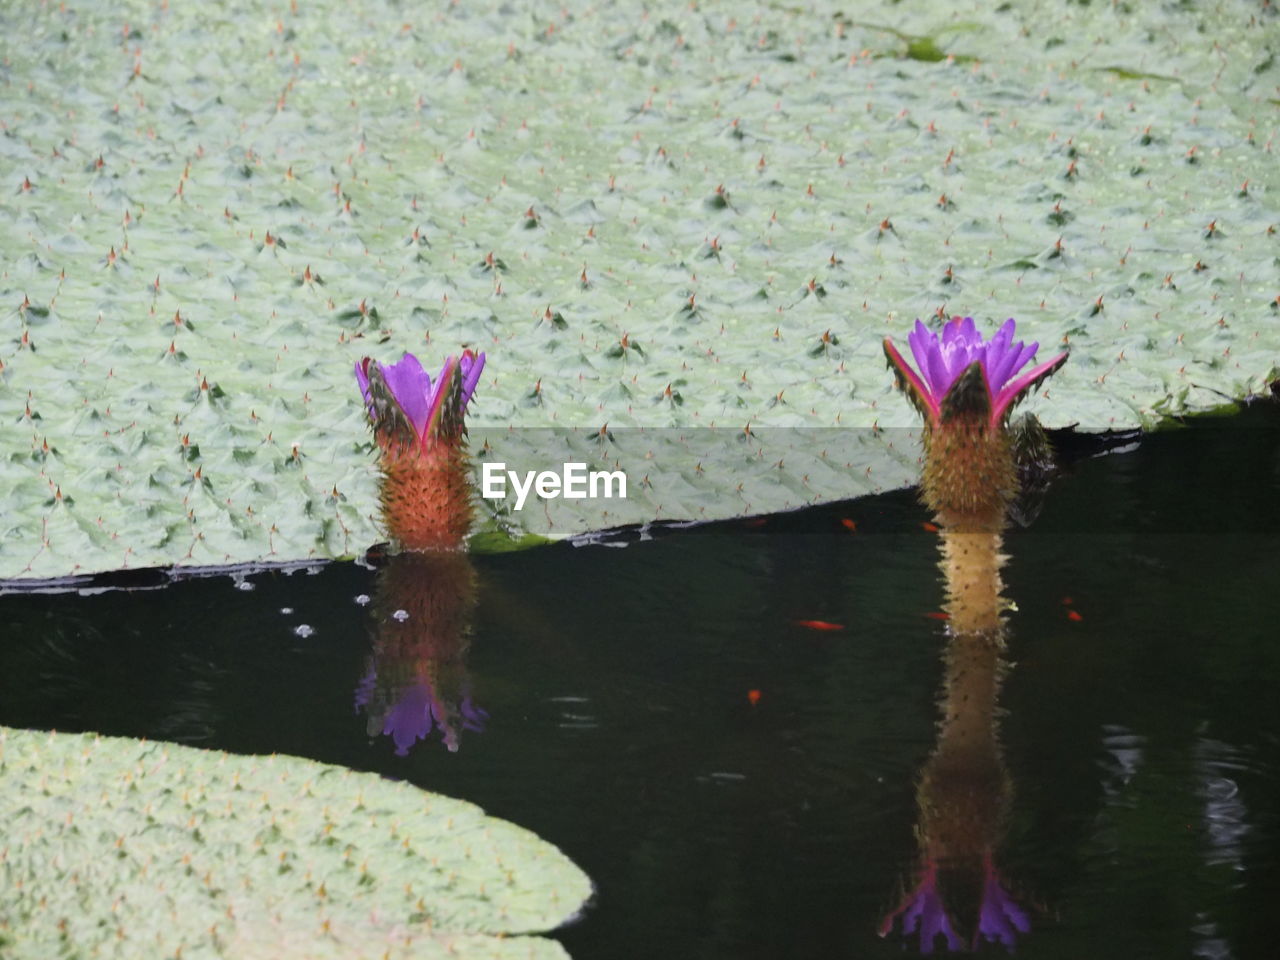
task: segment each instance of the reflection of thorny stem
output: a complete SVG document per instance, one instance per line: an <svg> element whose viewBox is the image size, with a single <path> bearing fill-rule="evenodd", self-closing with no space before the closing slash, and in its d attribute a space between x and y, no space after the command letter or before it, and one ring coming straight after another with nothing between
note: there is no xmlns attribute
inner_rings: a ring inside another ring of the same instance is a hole
<svg viewBox="0 0 1280 960"><path fill-rule="evenodd" d="M923 772L918 792L921 840L929 858L939 865L939 891L952 910L960 936L971 941L980 917L986 865L1002 836L1009 802L1010 786L998 741L997 700L1003 670L1000 569L1003 559L1000 534L944 533L941 541L942 563L948 596L950 637L945 654L946 671L937 744Z"/></svg>
<svg viewBox="0 0 1280 960"><path fill-rule="evenodd" d="M997 698L1004 669L1002 654L1004 648L1000 570L1003 561L1000 533L944 532L940 546L947 593L950 635L945 654L945 678L936 746L922 770L917 792L920 859L915 887L882 923L882 936L900 916L904 932L918 932L922 952L931 952L939 935L951 950L975 949L980 939L1003 941L1011 949L1017 932L1029 930L1029 918L1004 890L994 857L1003 837L1012 792L998 740Z"/></svg>
<svg viewBox="0 0 1280 960"><path fill-rule="evenodd" d="M945 653L945 678L937 745L925 769L920 786L921 831L933 857L980 858L981 851L991 851L999 836L1008 788L998 741L997 699L1003 670L1001 655L1004 645L1000 614L1003 606L999 570L1003 561L998 534L944 533L941 541L942 565L947 586L950 636Z"/></svg>
<svg viewBox="0 0 1280 960"><path fill-rule="evenodd" d="M370 733L391 735L398 753L404 756L416 741L425 739L435 727L451 752L458 748L461 729L483 730L486 713L471 701L469 677L465 661L469 643L470 623L475 607L476 574L465 552L407 552L394 556L379 573L376 597L372 609L375 631L373 649L365 676L357 690L356 705L368 712Z"/></svg>
<svg viewBox="0 0 1280 960"><path fill-rule="evenodd" d="M951 631L955 634L981 633L989 636L993 644L999 644L1000 618L1002 606L1000 568L1006 558L1001 553L1001 536L997 533L982 533L945 530L942 535L941 544L942 559L941 566L947 593L947 610Z"/></svg>

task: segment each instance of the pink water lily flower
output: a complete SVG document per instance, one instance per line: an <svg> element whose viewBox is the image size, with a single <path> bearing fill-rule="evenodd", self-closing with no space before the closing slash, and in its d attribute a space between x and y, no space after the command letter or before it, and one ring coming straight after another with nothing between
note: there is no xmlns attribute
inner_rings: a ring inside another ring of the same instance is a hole
<svg viewBox="0 0 1280 960"><path fill-rule="evenodd" d="M486 355L467 350L460 356L451 356L446 359L434 384L416 356L407 352L395 364L384 364L366 357L355 364L355 373L365 404L375 428L385 426L382 421L396 418L397 412L407 421L419 443L425 445L429 439L455 426L460 429L462 415L478 384ZM447 410L449 399L453 393L455 376L460 379L459 403L456 410ZM387 394L397 410L387 408Z"/></svg>
<svg viewBox="0 0 1280 960"><path fill-rule="evenodd" d="M1034 359L1038 343L1014 342L1015 321L1010 317L989 340L984 340L971 317L953 317L945 325L940 335L935 335L918 319L908 341L917 368L907 363L889 337L885 339L884 350L903 387L932 427L942 420L948 394L974 364L978 364L985 390L990 426L998 426L1012 407L1030 390L1062 366L1069 355L1065 352L1024 372L1019 372Z"/></svg>

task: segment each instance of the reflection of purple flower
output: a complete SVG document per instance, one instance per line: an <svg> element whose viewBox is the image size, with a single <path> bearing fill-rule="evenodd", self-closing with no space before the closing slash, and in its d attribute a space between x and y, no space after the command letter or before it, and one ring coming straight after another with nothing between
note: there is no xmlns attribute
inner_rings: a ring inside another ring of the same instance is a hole
<svg viewBox="0 0 1280 960"><path fill-rule="evenodd" d="M468 694L461 701L459 705L459 711L462 715L464 728L476 732L483 732L489 716L488 712L474 703Z"/></svg>
<svg viewBox="0 0 1280 960"><path fill-rule="evenodd" d="M416 356L406 352L401 360L393 364L383 364L366 357L355 364L355 374L371 419L377 423L379 415L375 394L371 390L371 370L381 379L395 404L411 425L419 441L424 444L432 433L438 429L442 411L453 386L455 371L460 377L460 403L455 415L460 416L474 393L484 366L485 354L467 350L459 357L451 356L446 359L434 384Z"/></svg>
<svg viewBox="0 0 1280 960"><path fill-rule="evenodd" d="M1038 343L1013 342L1016 324L1013 319L1007 320L989 341L984 341L972 318L953 317L944 326L940 336L933 334L918 319L908 341L919 373L907 363L889 338L883 343L886 355L899 377L899 382L933 426L941 420L944 400L964 372L976 362L980 366L992 426L999 424L1012 406L1030 389L1057 370L1067 359L1065 352L1018 376L1019 371L1034 358Z"/></svg>
<svg viewBox="0 0 1280 960"><path fill-rule="evenodd" d="M1031 929L1029 916L1004 889L991 857L984 857L984 883L977 928L968 943L956 928L963 925L953 918L939 890L937 863L931 859L927 860L916 887L904 900L900 906L884 918L879 929L880 936L886 936L893 928L895 919L901 916L903 936L919 933L918 947L921 954L933 954L939 934L945 938L944 951L972 951L977 949L979 940L1002 943L1010 952L1014 951L1017 932L1026 933Z"/></svg>
<svg viewBox="0 0 1280 960"><path fill-rule="evenodd" d="M398 756L406 756L409 750L417 741L426 739L433 727L433 716L436 712L434 700L430 686L421 679L402 687L398 700L387 712L384 717L383 733L392 737Z"/></svg>
<svg viewBox="0 0 1280 960"><path fill-rule="evenodd" d="M889 933L897 916L902 915L902 932L906 935L919 931L919 949L922 954L932 954L936 938L940 933L946 938L946 945L944 949L953 951L963 949L963 940L955 931L937 890L937 865L931 860L927 862L916 888L897 909L884 918L879 931L882 937Z"/></svg>
<svg viewBox="0 0 1280 960"><path fill-rule="evenodd" d="M362 708L367 708L376 688L377 676L376 669L371 665L369 669L356 687L354 695L354 706L357 712Z"/></svg>
<svg viewBox="0 0 1280 960"><path fill-rule="evenodd" d="M985 865L985 878L979 929L979 936L991 942L1001 941L1012 953L1016 940L1016 932L1027 933L1030 929L1029 915L1012 899L1002 885L993 863L988 856Z"/></svg>
<svg viewBox="0 0 1280 960"><path fill-rule="evenodd" d="M474 703L469 694L463 695L454 712L437 694L430 681L420 676L389 691L397 700L379 717L375 694L377 675L375 669L371 669L356 688L356 708L368 710L375 723L381 723L381 732L392 738L397 756L405 756L417 742L426 740L434 728L438 729L443 743L450 752L456 752L460 745L460 733L455 717L461 717L461 728L475 732L484 732L489 713Z"/></svg>

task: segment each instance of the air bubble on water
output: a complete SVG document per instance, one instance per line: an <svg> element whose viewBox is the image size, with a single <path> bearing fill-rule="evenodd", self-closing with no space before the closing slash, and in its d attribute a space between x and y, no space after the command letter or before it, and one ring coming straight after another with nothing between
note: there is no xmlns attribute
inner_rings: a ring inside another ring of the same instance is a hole
<svg viewBox="0 0 1280 960"><path fill-rule="evenodd" d="M282 607L279 612L283 615L288 615L293 613L293 607Z"/></svg>
<svg viewBox="0 0 1280 960"><path fill-rule="evenodd" d="M308 638L314 634L314 630L309 624L301 624L294 628L294 634L302 638Z"/></svg>
<svg viewBox="0 0 1280 960"><path fill-rule="evenodd" d="M255 584L249 581L241 579L234 582L235 589L242 591L251 591L255 589Z"/></svg>
<svg viewBox="0 0 1280 960"><path fill-rule="evenodd" d="M403 609L398 609L392 613L392 618L400 622L403 622L409 619L409 613Z"/></svg>
<svg viewBox="0 0 1280 960"><path fill-rule="evenodd" d="M361 593L354 598L354 602L358 605L363 606L367 605L371 602L371 598L369 595Z"/></svg>

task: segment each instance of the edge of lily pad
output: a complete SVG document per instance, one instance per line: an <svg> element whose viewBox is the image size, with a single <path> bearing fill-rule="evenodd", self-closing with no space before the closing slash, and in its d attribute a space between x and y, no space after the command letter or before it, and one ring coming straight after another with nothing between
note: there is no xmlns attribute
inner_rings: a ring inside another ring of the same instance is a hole
<svg viewBox="0 0 1280 960"><path fill-rule="evenodd" d="M318 569L336 562L353 562L373 569L371 557L386 546L375 544L361 554L282 561L257 560L241 564L131 568L51 578L22 578L0 579L0 597L12 594L44 593L48 594L75 593L89 595L111 591L161 589L182 580L223 576L242 578L264 572ZM1160 416L1152 425L1140 429L1116 431L1083 431L1070 426L1051 431L1059 443L1062 436L1071 436L1075 448L1092 449L1095 457L1141 442L1144 437L1186 428L1216 419L1227 420L1258 403L1280 403L1280 368L1273 368L1266 380L1268 390L1237 399L1224 399L1221 404L1187 413ZM602 544L616 546L645 538L645 530L655 527L666 529L705 526L718 520L667 521L594 530L572 535L548 536L525 532L517 535L490 522L483 522L467 541L470 554L481 556L511 554L566 542L579 546Z"/></svg>

